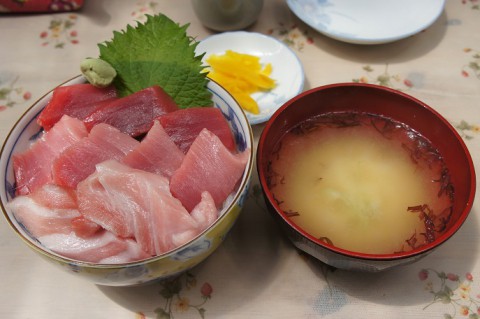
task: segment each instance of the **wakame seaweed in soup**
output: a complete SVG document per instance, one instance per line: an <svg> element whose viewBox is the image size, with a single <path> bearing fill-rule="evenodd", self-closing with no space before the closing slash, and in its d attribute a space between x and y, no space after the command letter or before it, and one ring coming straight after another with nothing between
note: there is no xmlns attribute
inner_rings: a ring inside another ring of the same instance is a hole
<svg viewBox="0 0 480 319"><path fill-rule="evenodd" d="M412 250L432 241L443 232L452 212L453 190L447 169L441 155L428 140L407 126L388 118L364 113L343 112L322 115L300 123L281 138L269 162L267 183L279 206L296 224L310 234L340 248L363 253L384 254Z"/></svg>

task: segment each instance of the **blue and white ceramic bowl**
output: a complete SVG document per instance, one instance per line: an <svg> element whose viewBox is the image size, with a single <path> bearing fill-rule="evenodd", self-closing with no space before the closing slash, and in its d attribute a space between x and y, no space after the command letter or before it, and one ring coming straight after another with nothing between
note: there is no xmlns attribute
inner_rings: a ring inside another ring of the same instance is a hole
<svg viewBox="0 0 480 319"><path fill-rule="evenodd" d="M136 262L120 264L103 264L84 262L63 257L45 248L23 228L15 218L11 210L7 208L6 203L14 198L14 175L12 165L12 155L26 150L34 139L40 134L41 128L36 122L37 117L49 101L53 90L48 93L29 108L16 123L8 135L0 152L0 206L4 216L19 238L40 256L55 265L77 276L82 277L100 285L117 286L127 286L141 284L169 277L187 270L198 264L206 258L220 245L239 215L245 201L251 177L253 164L253 134L247 118L236 101L217 83L210 81L208 87L212 94L212 99L215 107L220 109L228 121L233 131L240 152L249 147L252 151L238 189L234 196L230 198L223 208L217 221L211 226L191 241L165 254ZM85 82L84 77L76 77L62 85L76 84Z"/></svg>

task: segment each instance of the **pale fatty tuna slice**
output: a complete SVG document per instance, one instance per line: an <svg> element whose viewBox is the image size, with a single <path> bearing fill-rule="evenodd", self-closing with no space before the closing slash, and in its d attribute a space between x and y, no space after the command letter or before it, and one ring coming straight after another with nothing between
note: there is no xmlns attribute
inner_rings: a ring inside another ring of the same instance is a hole
<svg viewBox="0 0 480 319"><path fill-rule="evenodd" d="M209 192L206 191L201 193L201 201L193 209L190 214L197 222L202 229L206 229L215 222L218 217L219 210L217 208L215 202L213 198Z"/></svg>
<svg viewBox="0 0 480 319"><path fill-rule="evenodd" d="M66 149L88 135L88 133L84 125L80 120L64 115L49 132L44 132L42 136L31 145L29 149L22 153L13 155L13 165L15 174L16 186L16 193L19 195L25 195L34 191L44 185L53 181L52 174L52 169L53 161Z"/></svg>
<svg viewBox="0 0 480 319"><path fill-rule="evenodd" d="M16 219L26 228L31 235L37 238L46 235L54 233L69 233L72 231L71 220L80 216L80 214L77 209L74 192L56 185L48 184L43 186L31 194L18 196L7 204L14 214Z"/></svg>
<svg viewBox="0 0 480 319"><path fill-rule="evenodd" d="M66 234L58 233L46 235L38 238L42 244L51 250L65 257L88 262L102 263L107 262L111 263L128 262L143 259L148 257L138 246L133 240L119 238L110 232L106 231L102 231L91 237L87 238L83 238L76 236L74 232Z"/></svg>
<svg viewBox="0 0 480 319"><path fill-rule="evenodd" d="M131 168L114 160L110 160L97 165L96 172L77 185L77 192L79 209L84 216L117 235L126 238L134 238L148 255L158 255L173 249L198 235L201 230L194 218L190 216L179 200L173 197L169 191L168 180L163 176Z"/></svg>
<svg viewBox="0 0 480 319"><path fill-rule="evenodd" d="M46 184L34 192L29 195L34 201L43 206L47 208L56 209L75 209L79 206L77 206L76 194L75 190L65 188L55 184Z"/></svg>
<svg viewBox="0 0 480 319"><path fill-rule="evenodd" d="M111 233L104 230L99 230L87 238L78 236L75 232L72 222L82 216L77 209L75 191L52 184L46 184L31 194L18 196L8 203L8 207L12 210L17 220L26 228L29 233L48 249L63 256L81 261L94 262L106 261L110 263L129 262L149 257L140 248L135 241L123 239L115 236Z"/></svg>
<svg viewBox="0 0 480 319"><path fill-rule="evenodd" d="M111 159L121 160L130 152L139 145L139 142L133 138L121 132L117 129L107 124L101 123L92 128L89 135L68 148L59 155L54 161L52 174L53 180L56 184L68 187L75 188L79 182L83 180L95 171L95 165L104 161Z"/></svg>

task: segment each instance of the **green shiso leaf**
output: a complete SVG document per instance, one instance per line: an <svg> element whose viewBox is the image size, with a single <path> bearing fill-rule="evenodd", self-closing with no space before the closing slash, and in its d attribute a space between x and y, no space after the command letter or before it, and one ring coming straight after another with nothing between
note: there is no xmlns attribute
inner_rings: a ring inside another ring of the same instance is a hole
<svg viewBox="0 0 480 319"><path fill-rule="evenodd" d="M189 25L181 26L162 14L152 16L148 14L146 23L138 23L136 27L129 26L120 32L114 31L112 40L99 44L100 58L111 64L117 73L114 83L120 96L125 96L153 85L159 85L170 95L181 108L212 105L211 95L207 88L207 82L206 73L202 73L203 66L201 61L203 54L195 57L195 49L198 44L194 39L188 36L186 31Z"/></svg>

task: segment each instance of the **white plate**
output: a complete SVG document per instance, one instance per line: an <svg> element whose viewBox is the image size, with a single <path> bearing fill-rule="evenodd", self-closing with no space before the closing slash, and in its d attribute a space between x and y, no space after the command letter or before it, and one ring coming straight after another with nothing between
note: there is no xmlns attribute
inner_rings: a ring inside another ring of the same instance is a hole
<svg viewBox="0 0 480 319"><path fill-rule="evenodd" d="M287 0L288 5L295 15L322 34L341 41L358 44L375 44L391 42L402 39L417 33L430 26L440 15L444 8L445 0L317 0Z"/></svg>
<svg viewBox="0 0 480 319"><path fill-rule="evenodd" d="M259 33L239 31L221 33L207 37L198 44L196 50L196 54L206 53L202 61L207 65L205 61L211 54L222 54L229 49L239 53L248 54L260 57L260 62L263 66L271 62L272 68L272 72L270 77L276 81L276 87L267 92L260 92L252 94L259 106L260 114L254 114L249 112L245 112L251 125L266 122L277 109L291 98L302 92L304 83L304 73L302 65L298 58L286 45L274 38Z"/></svg>

